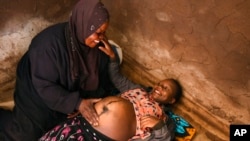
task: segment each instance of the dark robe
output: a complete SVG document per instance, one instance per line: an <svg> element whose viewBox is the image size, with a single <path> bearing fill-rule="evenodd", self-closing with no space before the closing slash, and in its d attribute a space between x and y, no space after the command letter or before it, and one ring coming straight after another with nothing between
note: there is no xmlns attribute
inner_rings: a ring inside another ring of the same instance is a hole
<svg viewBox="0 0 250 141"><path fill-rule="evenodd" d="M67 114L74 112L76 109L77 104L81 99L79 90L80 88L79 80L77 79L72 80L70 70L69 55L67 49L67 45L65 37L65 27L69 24L65 23L61 23L50 27L38 34L32 41L28 50L21 59L17 68L17 76L14 97L15 105L13 113L13 118L8 124L6 121L6 128L4 134L10 136L8 137L16 141L22 140L29 141L37 140L41 135L59 123L66 119ZM96 91L88 93L89 92L82 93L82 97L89 98L98 97L104 97L111 94L107 91L111 90L108 74L108 65L109 57L99 50L98 52L99 58L98 68L99 70L99 83L98 88Z"/></svg>

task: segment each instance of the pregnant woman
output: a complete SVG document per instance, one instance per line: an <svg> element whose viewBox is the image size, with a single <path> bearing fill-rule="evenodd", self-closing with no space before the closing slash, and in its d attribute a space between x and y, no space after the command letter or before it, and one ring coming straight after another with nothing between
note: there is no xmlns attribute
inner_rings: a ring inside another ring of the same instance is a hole
<svg viewBox="0 0 250 141"><path fill-rule="evenodd" d="M99 117L99 126L93 126L86 121L87 120L79 116L72 119L69 119L65 122L55 127L44 135L44 136L40 138L40 141L48 141L52 140L56 141L60 140L89 141L99 140L106 141L113 141L111 140L120 141L126 141L135 135L136 129L136 119L133 104L126 100L120 97L114 96L109 96L96 103L94 106Z"/></svg>

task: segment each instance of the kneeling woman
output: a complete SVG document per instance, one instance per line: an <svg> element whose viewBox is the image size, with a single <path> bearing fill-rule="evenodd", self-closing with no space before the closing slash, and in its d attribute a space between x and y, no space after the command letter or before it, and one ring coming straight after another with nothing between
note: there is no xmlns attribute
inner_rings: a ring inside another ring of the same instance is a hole
<svg viewBox="0 0 250 141"><path fill-rule="evenodd" d="M135 135L136 131L136 119L133 104L126 100L122 98L115 96L109 96L96 103L95 106L96 111L99 117L99 126L93 126L86 121L85 119L80 116L75 117L74 119L70 119L63 123L57 126L48 132L42 137L38 141L55 141L64 140L95 141L93 140L102 141L113 141L111 140L120 141L126 141Z"/></svg>

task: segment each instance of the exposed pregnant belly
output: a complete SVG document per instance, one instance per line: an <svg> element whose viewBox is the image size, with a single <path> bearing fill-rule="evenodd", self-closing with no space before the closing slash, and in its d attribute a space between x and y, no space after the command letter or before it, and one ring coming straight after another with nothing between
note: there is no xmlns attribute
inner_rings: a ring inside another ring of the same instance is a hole
<svg viewBox="0 0 250 141"><path fill-rule="evenodd" d="M100 132L113 139L119 141L126 141L130 138L134 136L136 131L136 119L134 109L132 103L122 98L114 96L111 96L106 98L95 104L95 108L99 116L99 126L95 127L94 128Z"/></svg>

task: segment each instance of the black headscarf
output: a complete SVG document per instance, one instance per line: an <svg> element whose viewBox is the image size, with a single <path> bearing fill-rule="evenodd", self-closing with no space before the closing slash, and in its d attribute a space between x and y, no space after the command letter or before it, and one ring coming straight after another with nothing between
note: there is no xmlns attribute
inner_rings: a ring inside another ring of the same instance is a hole
<svg viewBox="0 0 250 141"><path fill-rule="evenodd" d="M99 69L98 67L99 63L100 51L97 47L91 48L85 45L85 39L96 31L101 25L109 20L109 14L107 10L102 3L98 0L80 0L75 6L73 10L69 21L69 25L66 29L66 33L67 45L69 53L70 59L70 66L71 76L73 80L79 79L80 83L80 87L81 89L90 91L98 89L99 79Z"/></svg>

